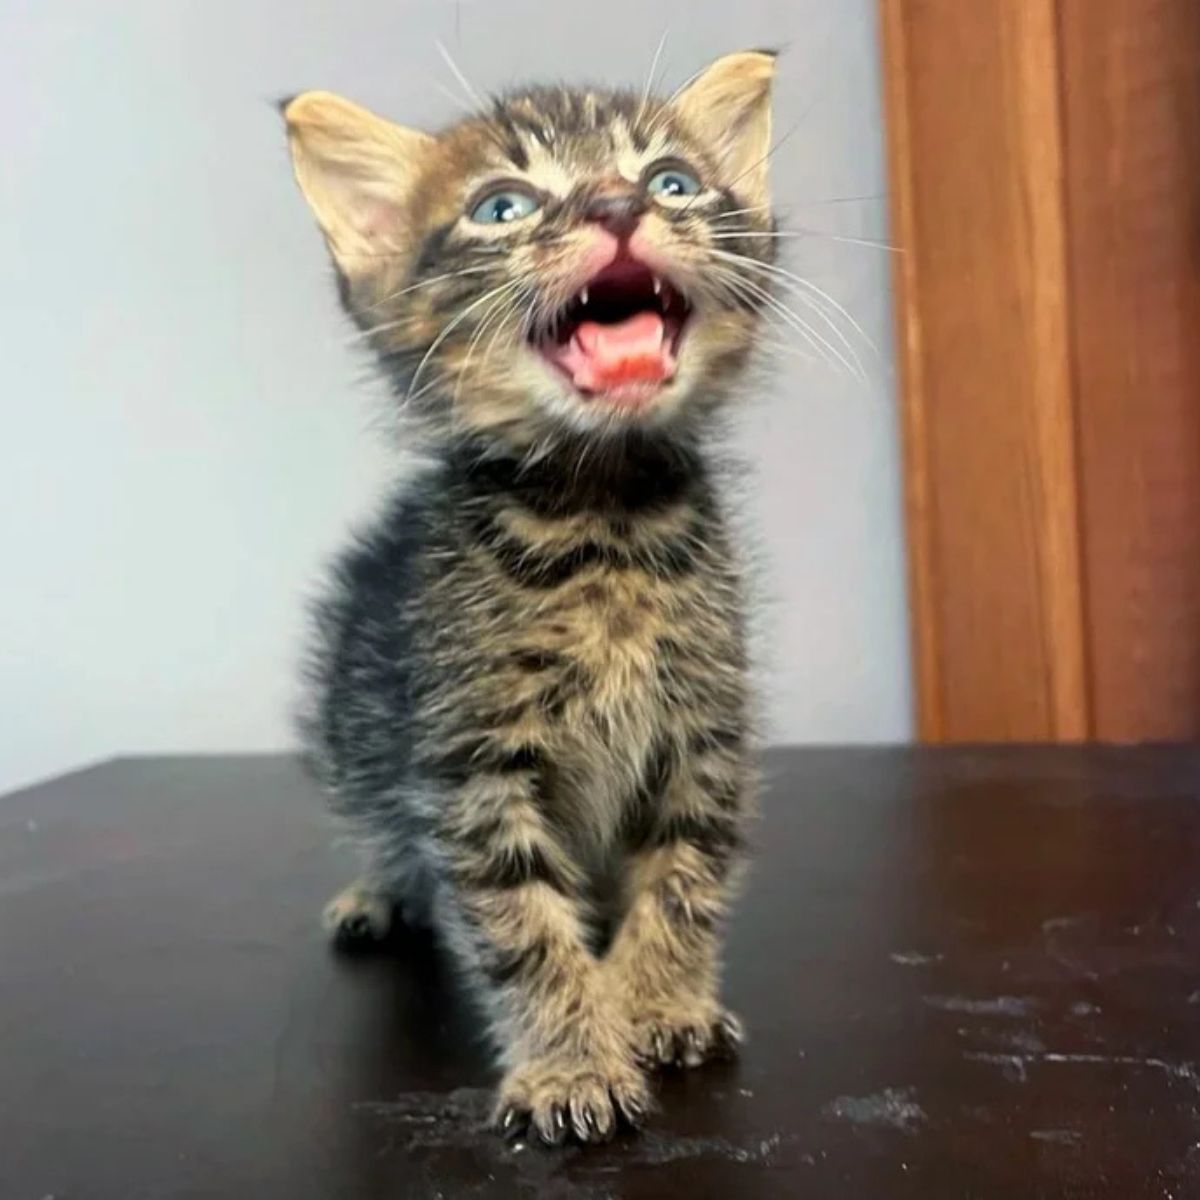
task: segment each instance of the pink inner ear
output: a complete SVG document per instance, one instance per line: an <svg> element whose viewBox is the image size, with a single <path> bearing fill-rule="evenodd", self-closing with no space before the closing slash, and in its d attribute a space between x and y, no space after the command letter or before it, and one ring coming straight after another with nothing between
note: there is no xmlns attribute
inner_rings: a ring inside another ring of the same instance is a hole
<svg viewBox="0 0 1200 1200"><path fill-rule="evenodd" d="M396 230L398 213L395 206L383 200L368 196L362 198L356 208L356 225L363 236L371 240L388 239Z"/></svg>

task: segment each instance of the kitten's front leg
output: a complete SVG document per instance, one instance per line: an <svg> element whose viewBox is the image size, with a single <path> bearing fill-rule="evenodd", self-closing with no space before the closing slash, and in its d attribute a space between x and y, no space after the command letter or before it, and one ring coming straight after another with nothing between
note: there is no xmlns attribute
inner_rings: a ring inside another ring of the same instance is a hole
<svg viewBox="0 0 1200 1200"><path fill-rule="evenodd" d="M477 777L457 793L440 826L440 847L450 886L448 920L451 944L484 995L507 1072L501 1083L495 1111L496 1126L507 1136L516 1136L530 1125L549 1144L561 1142L570 1130L582 1141L606 1140L615 1130L619 1113L636 1125L649 1108L649 1088L632 1052L628 1020L584 940L586 913L580 900L578 871L543 819L531 773L523 769Z"/></svg>
<svg viewBox="0 0 1200 1200"><path fill-rule="evenodd" d="M698 1065L706 1059L731 1053L744 1037L740 1021L719 1000L719 924L726 910L743 845L741 805L747 786L737 761L714 773L683 767L667 785L645 840L630 862L628 876L629 908L603 966L630 1019L633 1043L640 1060L652 1064Z"/></svg>

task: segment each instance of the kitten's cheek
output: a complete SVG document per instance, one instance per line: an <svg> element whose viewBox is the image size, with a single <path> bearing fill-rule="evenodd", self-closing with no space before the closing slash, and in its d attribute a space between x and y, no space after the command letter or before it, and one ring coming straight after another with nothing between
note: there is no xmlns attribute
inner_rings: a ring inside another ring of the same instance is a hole
<svg viewBox="0 0 1200 1200"><path fill-rule="evenodd" d="M591 225L586 228L578 258L573 262L569 272L571 279L578 282L578 287L597 274L614 261L620 252L620 243L617 237L607 230L597 225ZM555 250L551 262L545 269L551 269L559 260L559 251Z"/></svg>
<svg viewBox="0 0 1200 1200"><path fill-rule="evenodd" d="M634 231L629 240L629 250L632 256L639 260L656 273L674 278L676 263L654 236L651 229L643 222Z"/></svg>

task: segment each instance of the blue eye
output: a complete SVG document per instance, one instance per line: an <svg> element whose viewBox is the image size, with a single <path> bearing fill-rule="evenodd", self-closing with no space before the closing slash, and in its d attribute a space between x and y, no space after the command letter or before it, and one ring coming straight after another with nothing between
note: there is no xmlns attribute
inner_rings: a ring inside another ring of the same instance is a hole
<svg viewBox="0 0 1200 1200"><path fill-rule="evenodd" d="M539 208L539 203L532 195L519 189L509 188L488 195L474 207L470 214L470 219L475 223L489 225L506 224L520 220L530 215Z"/></svg>
<svg viewBox="0 0 1200 1200"><path fill-rule="evenodd" d="M655 172L648 181L646 187L650 195L669 198L694 196L703 190L699 180L687 170L681 167L675 166Z"/></svg>

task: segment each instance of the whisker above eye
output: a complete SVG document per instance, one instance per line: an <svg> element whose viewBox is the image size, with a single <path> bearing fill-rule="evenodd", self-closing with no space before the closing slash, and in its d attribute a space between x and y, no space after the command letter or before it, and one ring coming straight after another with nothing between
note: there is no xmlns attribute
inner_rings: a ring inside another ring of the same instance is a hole
<svg viewBox="0 0 1200 1200"><path fill-rule="evenodd" d="M665 26L654 53L636 114L632 123L632 128L636 129L640 124L653 87L656 74L669 32L669 26Z"/></svg>
<svg viewBox="0 0 1200 1200"><path fill-rule="evenodd" d="M470 82L454 60L445 44L440 39L435 39L435 45L440 55L457 80L464 89L467 95L480 110L486 109L489 105L483 94Z"/></svg>
<svg viewBox="0 0 1200 1200"><path fill-rule="evenodd" d="M798 130L803 118L803 113L801 118L791 125L787 131L758 159L751 163L733 179L724 185L727 191L731 191L738 182L771 158ZM701 191L682 210L685 214L703 193Z"/></svg>
<svg viewBox="0 0 1200 1200"><path fill-rule="evenodd" d="M432 77L429 81L433 86L437 90L463 112L464 115L470 117L476 115L478 109L467 102L451 89Z"/></svg>

